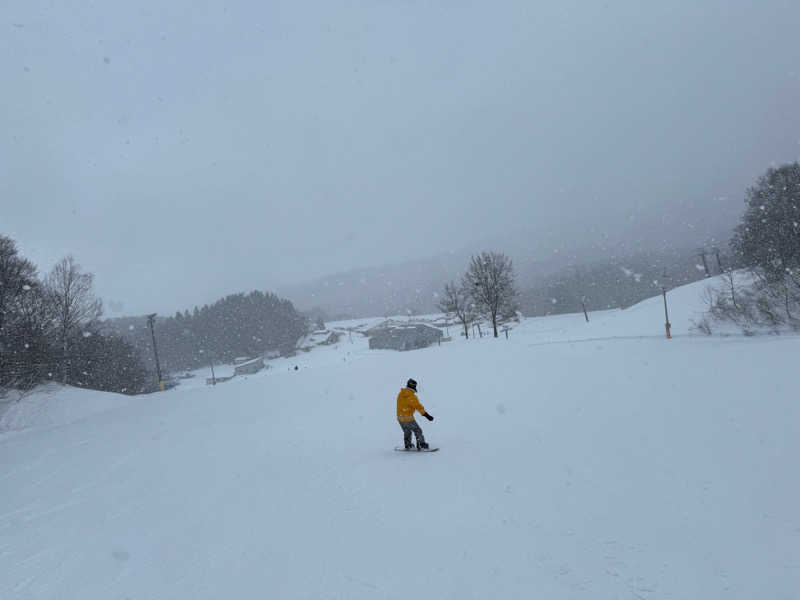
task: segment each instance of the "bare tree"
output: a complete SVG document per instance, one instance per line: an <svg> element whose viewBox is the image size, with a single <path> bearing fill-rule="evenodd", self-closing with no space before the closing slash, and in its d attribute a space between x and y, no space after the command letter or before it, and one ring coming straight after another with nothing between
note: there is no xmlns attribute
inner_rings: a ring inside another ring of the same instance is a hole
<svg viewBox="0 0 800 600"><path fill-rule="evenodd" d="M3 363L2 381L19 391L31 389L49 373L53 358L52 343L54 322L51 303L47 299L40 282L36 282L17 297L12 306L11 320L6 323L6 338L9 344L7 360Z"/></svg>
<svg viewBox="0 0 800 600"><path fill-rule="evenodd" d="M498 331L497 327L498 315L510 314L516 310L516 303L517 291L515 286L513 266L511 259L502 253L492 252L484 252L472 257L465 278L465 284L477 306L492 322L494 337L498 337Z"/></svg>
<svg viewBox="0 0 800 600"><path fill-rule="evenodd" d="M29 261L19 256L15 243L11 238L0 235L0 387L8 383L6 379L10 371L7 362L10 342L9 331L17 314L17 305L19 301L36 283L36 267Z"/></svg>
<svg viewBox="0 0 800 600"><path fill-rule="evenodd" d="M452 282L445 285L444 291L442 299L439 303L440 310L449 315L452 315L463 325L465 338L469 339L469 327L474 319L474 307L469 292L463 285L459 286Z"/></svg>
<svg viewBox="0 0 800 600"><path fill-rule="evenodd" d="M19 256L14 241L6 236L0 236L0 331L1 333L11 306L17 297L21 295L36 282L36 267L29 261Z"/></svg>
<svg viewBox="0 0 800 600"><path fill-rule="evenodd" d="M83 327L97 320L102 315L102 303L94 294L92 290L93 275L89 273L83 273L81 269L72 256L68 256L56 264L48 276L45 283L47 295L52 305L56 327L62 352L62 382L67 384L68 376L69 352L69 339Z"/></svg>
<svg viewBox="0 0 800 600"><path fill-rule="evenodd" d="M738 309L737 301L736 296L736 291L735 270L731 268L725 271L723 278L730 292L731 301L734 307Z"/></svg>

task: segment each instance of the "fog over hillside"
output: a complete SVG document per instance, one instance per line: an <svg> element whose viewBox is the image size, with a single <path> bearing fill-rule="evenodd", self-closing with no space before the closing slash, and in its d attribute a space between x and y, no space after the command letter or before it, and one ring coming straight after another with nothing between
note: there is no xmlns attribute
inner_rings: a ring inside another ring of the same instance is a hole
<svg viewBox="0 0 800 600"><path fill-rule="evenodd" d="M248 289L276 291L307 305L321 296L303 282L350 271L392 265L493 248L514 257L524 281L527 262L547 271L554 250L599 259L603 245L632 252L700 244L709 223L729 222L728 207L738 213L745 189L769 166L797 159L800 124L796 1L669 3L502 0L498 2L242 2L202 5L190 1L77 4L11 0L0 44L5 83L0 122L2 229L44 273L68 253L93 274L108 317L172 313ZM423 289L429 276L417 276L413 270L392 273L392 284ZM370 293L369 312L380 312L391 303ZM348 309L338 296L329 302L333 311ZM350 302L365 302L361 291Z"/></svg>
<svg viewBox="0 0 800 600"><path fill-rule="evenodd" d="M444 282L460 278L472 254L488 249L505 252L514 260L523 313L534 315L580 309L574 302L557 306L544 306L536 297L552 299L553 289L562 286L561 278L573 278L576 268L595 273L591 288L607 287L597 308L625 306L659 292L652 284L652 277L668 269L672 286L688 282L703 276L696 268L698 247L720 248L724 254L733 224L740 217L742 202L738 199L719 198L698 204L682 203L674 213L652 215L632 213L622 222L597 221L586 223L578 214L564 219L557 230L544 227L520 227L503 236L485 236L481 241L421 260L405 261L341 272L300 284L281 287L279 292L290 299L302 310L320 309L330 316L350 317L424 313L435 310ZM626 281L624 269L632 269L641 275L647 273L647 281Z"/></svg>

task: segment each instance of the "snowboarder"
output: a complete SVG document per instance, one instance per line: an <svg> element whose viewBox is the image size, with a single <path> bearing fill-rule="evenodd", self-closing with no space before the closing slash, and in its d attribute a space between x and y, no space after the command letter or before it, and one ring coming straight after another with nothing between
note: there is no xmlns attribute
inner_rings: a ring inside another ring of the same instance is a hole
<svg viewBox="0 0 800 600"><path fill-rule="evenodd" d="M405 449L411 449L412 445L411 441L412 431L416 438L416 446L417 450L429 449L429 445L425 441L422 430L413 417L416 410L424 417L430 421L434 419L425 409L421 404L416 394L417 388L417 383L413 378L407 381L406 387L401 389L397 398L397 419L403 431Z"/></svg>

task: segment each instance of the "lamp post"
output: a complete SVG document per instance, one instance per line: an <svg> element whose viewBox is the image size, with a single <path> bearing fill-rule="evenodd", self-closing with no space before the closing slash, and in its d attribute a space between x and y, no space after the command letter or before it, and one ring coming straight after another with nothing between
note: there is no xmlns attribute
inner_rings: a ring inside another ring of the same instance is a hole
<svg viewBox="0 0 800 600"><path fill-rule="evenodd" d="M154 324L157 313L153 313L148 315L147 316L148 324L151 330L151 334L155 358L157 371L159 390L164 392L164 386L157 349L156 341L154 333Z"/></svg>

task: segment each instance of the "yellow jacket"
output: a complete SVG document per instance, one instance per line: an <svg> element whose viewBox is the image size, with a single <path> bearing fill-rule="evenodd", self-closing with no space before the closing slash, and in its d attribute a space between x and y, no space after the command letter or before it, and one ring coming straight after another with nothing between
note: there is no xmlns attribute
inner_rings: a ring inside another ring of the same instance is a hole
<svg viewBox="0 0 800 600"><path fill-rule="evenodd" d="M417 411L424 415L425 411L414 391L408 388L403 388L399 393L397 399L397 419L401 422L410 422L414 420L414 412Z"/></svg>

